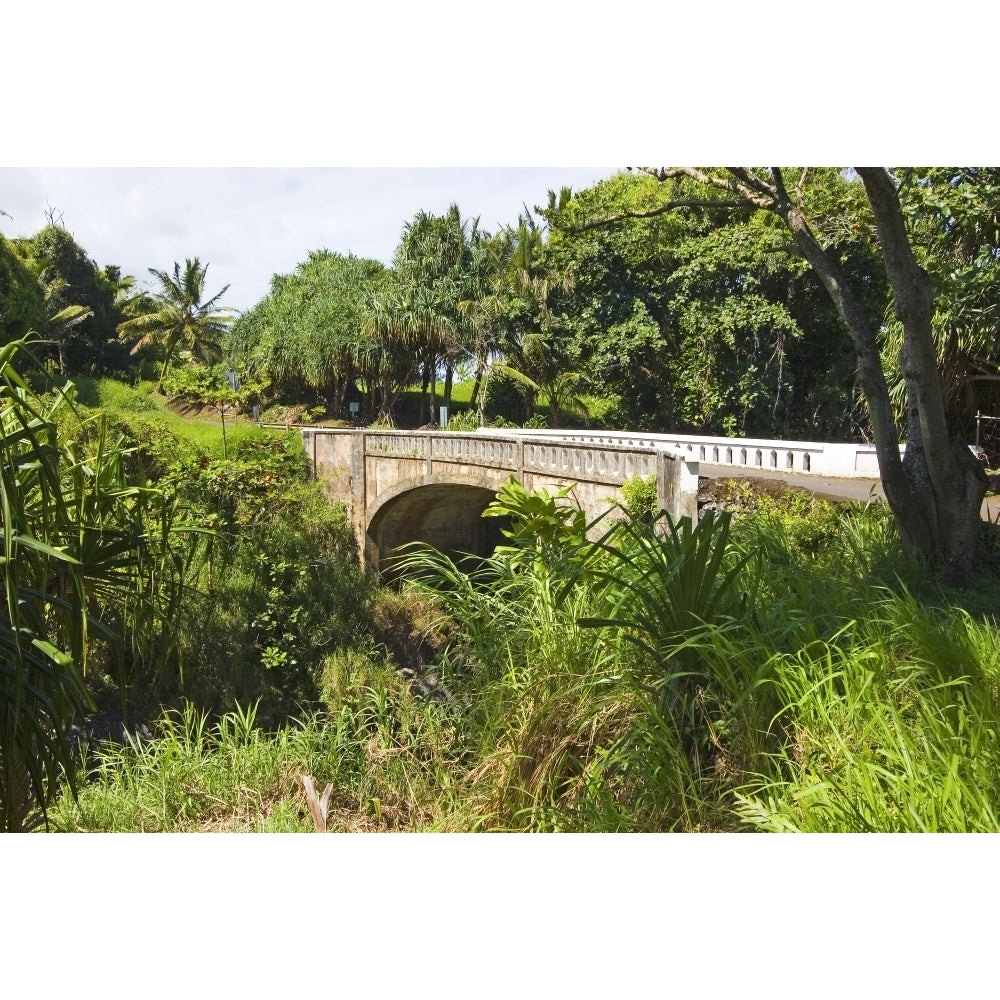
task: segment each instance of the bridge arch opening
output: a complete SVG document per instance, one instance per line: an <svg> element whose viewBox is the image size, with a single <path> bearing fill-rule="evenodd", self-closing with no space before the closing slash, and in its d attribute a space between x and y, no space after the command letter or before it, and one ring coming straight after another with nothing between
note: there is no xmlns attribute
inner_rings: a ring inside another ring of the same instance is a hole
<svg viewBox="0 0 1000 1000"><path fill-rule="evenodd" d="M393 576L392 561L402 545L416 541L426 542L456 560L465 554L483 557L490 555L503 540L502 530L509 525L509 518L483 518L482 513L496 497L496 492L489 488L464 484L437 483L418 486L392 497L372 515L366 534L367 557L370 564L386 576Z"/></svg>

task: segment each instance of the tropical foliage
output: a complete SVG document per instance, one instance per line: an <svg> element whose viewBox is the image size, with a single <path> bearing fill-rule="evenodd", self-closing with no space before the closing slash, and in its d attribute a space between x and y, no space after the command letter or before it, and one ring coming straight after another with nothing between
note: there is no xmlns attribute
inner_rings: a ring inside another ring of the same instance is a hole
<svg viewBox="0 0 1000 1000"><path fill-rule="evenodd" d="M37 279L18 252L15 245L0 234L0 340L4 343L24 337L31 331L41 329L45 321L43 297Z"/></svg>
<svg viewBox="0 0 1000 1000"><path fill-rule="evenodd" d="M19 335L23 336L31 331L41 334L45 340L35 347L42 360L53 359L61 375L122 373L127 364L127 358L116 338L116 326L125 317L116 298L119 276L116 267L100 269L62 225L50 223L33 236L11 242L16 253L36 284L43 314L34 316L31 323L20 328ZM5 304L0 304L0 314L6 313Z"/></svg>
<svg viewBox="0 0 1000 1000"><path fill-rule="evenodd" d="M0 508L3 520L4 603L0 611L0 821L5 830L26 829L42 821L61 780L74 782L76 767L70 744L70 726L94 704L83 680L90 666L122 680L125 656L154 670L169 641L170 620L190 549L173 537L182 527L170 493L129 484L124 473L125 450L97 417L83 428L85 436L75 441L60 428L61 412L73 406L72 385L44 399L35 395L20 372L30 367L39 373L41 365L24 342L11 342L0 351Z"/></svg>
<svg viewBox="0 0 1000 1000"><path fill-rule="evenodd" d="M913 168L902 173L902 204L912 227L914 245L934 284L935 308L933 323L940 361L946 408L954 425L971 434L975 412L1000 413L1000 386L997 283L1000 252L1000 172L991 168ZM887 337L884 353L889 359L899 352L902 341L902 328L895 316L887 318ZM902 410L904 390L901 378L894 385L896 403Z"/></svg>
<svg viewBox="0 0 1000 1000"><path fill-rule="evenodd" d="M367 345L360 333L366 303L378 284L385 267L377 262L323 251L311 253L292 275L274 276L269 296L237 318L225 339L230 357L243 371L271 387L276 394L306 391L326 400L332 413L341 414L354 383L366 373Z"/></svg>
<svg viewBox="0 0 1000 1000"><path fill-rule="evenodd" d="M631 425L760 436L857 437L852 414L854 363L849 340L820 285L803 261L788 253L787 237L771 216L747 206L735 209L718 193L698 190L684 178L662 185L649 176L622 173L574 195L564 192L542 212L552 230L543 252L547 268L574 278L555 295L556 328L563 352L590 376L591 383L613 390L618 398L617 418ZM849 228L832 236L851 273L874 271L871 249ZM876 282L866 306L877 317L885 307L885 290ZM823 182L842 196L848 181L830 170ZM675 213L664 210L675 202L685 203Z"/></svg>
<svg viewBox="0 0 1000 1000"><path fill-rule="evenodd" d="M162 391L163 381L177 352L186 351L188 355L206 361L218 360L223 352L223 337L233 317L218 304L229 286L205 301L205 281L208 264L202 265L197 257L185 261L184 269L176 262L172 274L152 268L148 271L158 280L160 288L149 299L142 297L132 306L140 313L124 321L117 328L122 341L135 341L131 351L132 355L154 346L162 354L162 366L157 385Z"/></svg>

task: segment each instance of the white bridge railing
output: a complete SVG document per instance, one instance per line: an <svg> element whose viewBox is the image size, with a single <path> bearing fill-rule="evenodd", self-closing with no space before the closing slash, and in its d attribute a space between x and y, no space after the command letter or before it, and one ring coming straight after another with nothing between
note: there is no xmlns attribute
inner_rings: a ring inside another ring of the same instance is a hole
<svg viewBox="0 0 1000 1000"><path fill-rule="evenodd" d="M587 444L598 447L643 447L680 453L689 461L751 469L783 471L846 478L878 478L879 468L875 446L866 444L831 444L827 443L661 434L656 433L577 430L562 432L549 430L489 429L480 433L529 441L535 438L555 439L574 444Z"/></svg>
<svg viewBox="0 0 1000 1000"><path fill-rule="evenodd" d="M635 440L601 440L577 439L555 433L535 434L525 437L490 430L476 433L431 431L417 432L365 432L365 455L415 459L481 466L514 472L550 473L555 475L584 478L590 481L618 485L635 476L647 476L657 472L657 454L665 451L688 462L696 460L692 455L678 453L677 449Z"/></svg>

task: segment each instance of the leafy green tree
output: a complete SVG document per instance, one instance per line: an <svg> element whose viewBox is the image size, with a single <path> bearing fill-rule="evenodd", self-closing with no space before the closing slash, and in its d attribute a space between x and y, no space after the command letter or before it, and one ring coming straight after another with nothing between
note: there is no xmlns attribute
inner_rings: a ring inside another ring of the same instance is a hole
<svg viewBox="0 0 1000 1000"><path fill-rule="evenodd" d="M567 370L566 360L555 352L543 333L530 333L523 336L517 352L519 368L507 363L497 363L495 369L528 389L549 407L549 423L551 427L561 427L567 412L588 419L590 415L583 397L583 391L586 381L582 372Z"/></svg>
<svg viewBox="0 0 1000 1000"><path fill-rule="evenodd" d="M51 268L45 268L39 279L46 307L46 320L41 332L45 340L56 344L58 353L59 372L64 376L69 374L67 350L74 329L93 315L91 307L78 304L62 305L61 300L66 290L66 280L51 274Z"/></svg>
<svg viewBox="0 0 1000 1000"><path fill-rule="evenodd" d="M462 351L474 365L474 383L470 401L472 406L478 406L480 423L485 421L485 388L491 362L502 350L512 298L511 278L513 256L520 234L509 226L494 234L478 233L471 249L469 279L465 289L468 297L458 304L463 319L465 336Z"/></svg>
<svg viewBox="0 0 1000 1000"><path fill-rule="evenodd" d="M794 184L787 184L783 167L712 170L693 168L642 168L663 183L682 176L695 181L710 197L722 197L738 211L752 206L779 218L791 236L795 252L808 262L821 281L854 343L860 386L871 420L883 487L905 548L933 564L946 582L967 586L972 576L981 521L980 508L988 481L960 435L949 425L938 367L938 355L933 333L933 295L931 279L915 258L899 195L897 178L884 168L855 168L860 184L853 187L854 203L827 199L828 187L811 184L811 170L798 170ZM865 310L861 294L846 275L837 254L822 242L824 221L852 218L857 226L863 223L857 207L862 190L874 221L886 276L892 289L894 312L902 327L902 344L897 361L906 392L905 455L901 456L900 440L880 349L879 327ZM688 198L665 202L662 212L685 208Z"/></svg>
<svg viewBox="0 0 1000 1000"><path fill-rule="evenodd" d="M45 322L45 311L43 294L36 277L18 252L15 245L0 234L0 344L23 338L29 331L42 329Z"/></svg>
<svg viewBox="0 0 1000 1000"><path fill-rule="evenodd" d="M208 265L202 265L197 257L186 261L182 272L180 264L175 262L172 275L152 268L148 271L159 281L160 289L149 298L150 310L123 321L117 328L122 341L135 341L131 351L133 355L147 348L156 347L162 354L163 360L157 388L162 392L164 379L178 350L188 350L192 355L208 362L216 360L223 354L223 338L233 318L231 310L219 307L219 301L228 289L228 285L205 302L205 278Z"/></svg>
<svg viewBox="0 0 1000 1000"><path fill-rule="evenodd" d="M49 224L33 236L15 242L19 252L39 283L45 303L46 322L35 327L55 347L55 357L62 375L120 371L124 360L117 348L116 328L123 316L115 301L114 281L108 276L120 274L118 267L100 268L62 225Z"/></svg>
<svg viewBox="0 0 1000 1000"><path fill-rule="evenodd" d="M485 247L491 236L480 230L478 219L462 219L459 207L453 203L442 217L419 211L405 226L393 261L398 290L396 326L400 333L408 337L422 357L424 400L430 387L428 420L435 421L436 382L439 365L444 366L443 404L450 407L452 385L456 364L464 357L475 358L481 354L481 328L476 321L483 315L470 310L467 304L481 297L489 279L489 269L494 259Z"/></svg>
<svg viewBox="0 0 1000 1000"><path fill-rule="evenodd" d="M535 272L565 276L551 308L556 320L549 330L560 341L563 354L576 359L574 367L588 372L593 383L620 400L619 421L627 426L657 425L672 426L678 424L669 364L676 342L668 317L668 301L664 283L676 266L668 251L684 231L682 221L669 217L577 231L589 219L616 216L627 210L639 214L660 203L662 196L655 183L640 183L627 175L617 175L605 183L575 194L568 190L550 194L548 207L540 211L549 226L547 239L535 249Z"/></svg>
<svg viewBox="0 0 1000 1000"><path fill-rule="evenodd" d="M325 397L334 412L343 414L347 396L359 377L358 353L360 332L367 305L385 269L381 262L325 251L312 251L291 275L274 276L268 296L233 322L226 339L227 353L250 372L271 382L279 393L298 394L312 391Z"/></svg>
<svg viewBox="0 0 1000 1000"><path fill-rule="evenodd" d="M485 282L480 285L488 291L474 304L476 318L489 333L481 365L484 370L491 352L494 358L492 370L528 389L529 409L536 396L548 403L551 426L561 426L567 411L586 419L590 416L581 395L588 382L583 372L576 370L580 354L567 351L566 339L560 338L551 304L554 292L571 288L571 280L567 274L545 269L541 264L542 232L530 217L520 218L517 229L509 228L503 233Z"/></svg>
<svg viewBox="0 0 1000 1000"><path fill-rule="evenodd" d="M688 178L660 184L653 177L623 173L575 195L565 191L542 212L552 228L541 253L547 270L572 277L553 297L554 329L566 353L579 359L576 366L618 400L618 420L625 425L680 430L765 434L793 433L830 438L854 431L847 422L855 377L850 341L822 288L805 263L786 254L788 236L778 220L752 206L733 206L694 189ZM870 263L870 255L861 241L849 242L850 230L836 235L837 251L850 269ZM884 290L865 305L878 317L885 304ZM846 183L835 171L829 183Z"/></svg>
<svg viewBox="0 0 1000 1000"><path fill-rule="evenodd" d="M980 410L1000 416L1000 169L945 167L941 168L908 168L900 171L900 197L916 257L929 274L934 294L932 330L937 347L946 413L953 425L971 436L974 416ZM884 357L890 360L902 347L903 325L893 316L888 316ZM905 388L902 379L890 379L890 390L900 412L904 404Z"/></svg>
<svg viewBox="0 0 1000 1000"><path fill-rule="evenodd" d="M152 302L148 291L139 287L135 276L122 273L121 268L116 265L105 265L102 271L102 280L106 285L112 297L115 317L113 334L106 339L101 348L101 366L99 370L113 374L118 373L130 373L132 367L128 348L122 341L118 333L118 327L124 320L135 317L152 310Z"/></svg>

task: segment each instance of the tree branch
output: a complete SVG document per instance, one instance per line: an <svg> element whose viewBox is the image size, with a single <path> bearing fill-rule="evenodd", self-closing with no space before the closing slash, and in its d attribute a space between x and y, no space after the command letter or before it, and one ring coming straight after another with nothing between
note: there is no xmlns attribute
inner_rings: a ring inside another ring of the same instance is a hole
<svg viewBox="0 0 1000 1000"><path fill-rule="evenodd" d="M742 191L746 197L762 208L770 208L776 197L776 191L761 179L756 177L745 168L734 167L725 168L740 182Z"/></svg>
<svg viewBox="0 0 1000 1000"><path fill-rule="evenodd" d="M682 177L688 177L704 185L718 188L731 195L735 191L750 205L767 209L772 207L773 194L762 181L749 175L744 168L727 168L732 178L727 180L693 167L654 168L650 167L638 167L640 171L650 174L660 181Z"/></svg>

